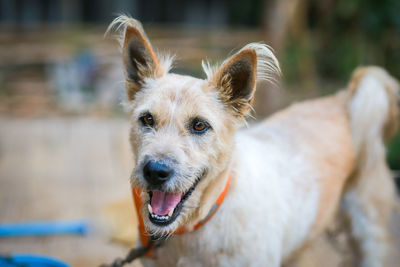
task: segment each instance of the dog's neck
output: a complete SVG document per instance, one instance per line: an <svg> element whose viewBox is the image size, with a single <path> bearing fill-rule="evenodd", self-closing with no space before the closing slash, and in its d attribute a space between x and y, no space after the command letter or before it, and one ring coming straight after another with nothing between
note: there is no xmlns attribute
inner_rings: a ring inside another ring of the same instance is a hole
<svg viewBox="0 0 400 267"><path fill-rule="evenodd" d="M199 207L192 217L186 224L186 229L191 229L201 221L205 219L209 214L216 202L218 198L223 191L231 174L232 169L234 164L235 154L235 145L232 141L227 147L225 155L220 155L218 161L216 165L220 167L212 173L208 174L214 176L211 180L206 186L200 198L200 202ZM228 137L233 139L233 136Z"/></svg>
<svg viewBox="0 0 400 267"><path fill-rule="evenodd" d="M215 205L217 200L227 185L230 174L229 172L229 168L227 168L218 174L207 186L204 190L200 200L200 204L199 208L193 217L189 222L185 228L192 230L199 222L204 220L210 215L210 211L212 211Z"/></svg>

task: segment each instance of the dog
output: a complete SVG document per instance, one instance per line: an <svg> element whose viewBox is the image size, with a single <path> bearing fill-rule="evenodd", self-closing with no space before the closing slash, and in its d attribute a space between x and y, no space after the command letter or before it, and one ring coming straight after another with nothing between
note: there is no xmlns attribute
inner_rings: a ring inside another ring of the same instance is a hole
<svg viewBox="0 0 400 267"><path fill-rule="evenodd" d="M140 23L133 18L122 15L113 21L109 29L116 29L120 35L131 126L130 141L134 156L135 166L130 180L137 195L136 202L144 231L154 239L163 238L163 244L154 249L153 258L142 258L143 266L280 266L294 261L297 255L325 231L339 211L350 221L349 232L355 244L353 249L358 252L360 266L383 266L388 240L387 226L395 203L395 186L385 159L385 143L396 133L398 112L397 105L399 86L396 80L380 67L361 67L355 71L346 89L333 95L295 104L250 127L242 129L254 98L257 81L275 82L280 73L279 63L269 46L258 43L248 44L216 67L202 61L207 78L203 79L170 73L173 57L155 52Z"/></svg>

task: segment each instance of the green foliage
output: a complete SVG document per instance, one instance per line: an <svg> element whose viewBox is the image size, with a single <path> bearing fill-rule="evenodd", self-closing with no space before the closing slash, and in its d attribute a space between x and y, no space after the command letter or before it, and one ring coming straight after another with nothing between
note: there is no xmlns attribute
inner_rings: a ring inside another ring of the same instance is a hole
<svg viewBox="0 0 400 267"><path fill-rule="evenodd" d="M393 169L400 170L400 134L398 134L390 143L388 146L388 152L387 156L389 165L391 169Z"/></svg>
<svg viewBox="0 0 400 267"><path fill-rule="evenodd" d="M282 55L284 64L288 63L286 70L289 74L289 81L299 73L298 64L292 64L304 57L303 53L307 51L315 64L315 68L319 79L323 80L338 81L345 83L351 73L357 66L370 64L382 66L395 76L399 77L400 63L400 0L334 0L330 1L309 1L307 16L307 28L310 47L305 50L301 40L291 40Z"/></svg>
<svg viewBox="0 0 400 267"><path fill-rule="evenodd" d="M396 0L386 0L382 1L376 0L338 0L333 2L333 8L328 10L328 14L314 12L310 14L310 28L315 34L316 51L315 52L317 62L321 76L334 79L346 79L354 68L359 65L371 64L380 65L389 70L393 75L399 75L400 65L399 57L400 45L400 40L399 36L400 30L400 1Z"/></svg>

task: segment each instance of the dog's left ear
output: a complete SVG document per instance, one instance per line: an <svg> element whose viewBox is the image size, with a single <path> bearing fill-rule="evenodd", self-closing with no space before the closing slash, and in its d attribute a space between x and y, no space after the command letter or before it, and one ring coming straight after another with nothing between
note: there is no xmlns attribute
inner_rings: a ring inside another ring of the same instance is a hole
<svg viewBox="0 0 400 267"><path fill-rule="evenodd" d="M208 80L218 91L221 101L232 110L236 116L242 117L246 115L250 109L254 98L257 80L275 81L275 77L280 74L279 64L269 47L263 44L253 43L246 46L237 53L222 63L222 65L215 73L210 66L203 63L203 67L208 76Z"/></svg>

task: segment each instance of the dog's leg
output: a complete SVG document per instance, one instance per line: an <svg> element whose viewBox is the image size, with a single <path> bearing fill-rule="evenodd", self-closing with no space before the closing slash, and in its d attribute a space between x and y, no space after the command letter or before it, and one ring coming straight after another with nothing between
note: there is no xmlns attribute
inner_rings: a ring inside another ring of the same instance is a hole
<svg viewBox="0 0 400 267"><path fill-rule="evenodd" d="M387 248L388 236L387 230L393 205L393 185L392 178L389 173L378 167L378 170L373 171L368 175L360 178L361 181L358 183L345 194L343 204L343 210L349 218L351 223L350 228L351 233L353 249L357 258L355 261L360 262L360 266L367 267L378 266L382 266L385 258Z"/></svg>
<svg viewBox="0 0 400 267"><path fill-rule="evenodd" d="M382 69L374 67L360 69L356 71L350 83L350 89L351 98L349 102L349 110L351 127L354 145L357 152L357 164L347 186L342 205L343 210L350 220L350 229L353 240L354 248L359 257L357 261L362 267L383 266L387 247L388 237L387 229L394 205L395 192L393 179L385 159L386 155L384 141L395 132L397 121L397 95L398 83Z"/></svg>

